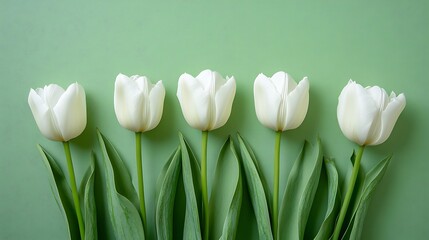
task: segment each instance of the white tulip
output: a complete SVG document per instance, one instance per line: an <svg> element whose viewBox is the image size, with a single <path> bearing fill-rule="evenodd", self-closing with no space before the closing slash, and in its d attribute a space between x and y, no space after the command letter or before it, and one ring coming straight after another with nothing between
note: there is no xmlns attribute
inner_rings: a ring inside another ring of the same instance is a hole
<svg viewBox="0 0 429 240"><path fill-rule="evenodd" d="M151 84L147 77L135 75L130 77L120 74L116 77L114 97L114 107L117 118L121 126L135 132L145 132L153 129L158 125L162 116L165 93L165 89L161 81L159 81L155 84Z"/></svg>
<svg viewBox="0 0 429 240"><path fill-rule="evenodd" d="M87 121L86 112L86 100L84 88L77 83L73 83L66 90L55 84L51 84L43 88L31 89L28 98L28 103L41 133L47 138L52 140L65 142L78 136L82 133L86 126Z"/></svg>
<svg viewBox="0 0 429 240"><path fill-rule="evenodd" d="M337 116L340 127L344 135L350 140L360 145L377 145L382 143L387 140L400 114L406 106L406 100L404 94L397 95L393 92L388 96L385 90L377 86L369 87L365 88L355 82L350 80L340 94L337 110Z"/></svg>
<svg viewBox="0 0 429 240"><path fill-rule="evenodd" d="M302 124L307 112L309 101L309 83L307 77L305 77L297 84L290 75L281 71L276 73L270 78L261 73L256 77L254 84L254 94L255 108L258 120L265 126L276 131L283 131L297 128Z"/></svg>
<svg viewBox="0 0 429 240"><path fill-rule="evenodd" d="M224 79L219 73L209 70L203 70L196 78L186 73L180 76L178 84L177 96L179 100L184 117L188 124L194 128L204 131L214 130L224 125L227 121L230 115L236 90L236 85L234 77Z"/></svg>

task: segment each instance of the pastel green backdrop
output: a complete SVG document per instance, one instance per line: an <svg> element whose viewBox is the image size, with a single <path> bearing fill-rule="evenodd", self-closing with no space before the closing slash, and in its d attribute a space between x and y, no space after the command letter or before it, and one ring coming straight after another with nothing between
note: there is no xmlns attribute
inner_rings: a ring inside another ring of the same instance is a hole
<svg viewBox="0 0 429 240"><path fill-rule="evenodd" d="M237 79L237 92L230 119L224 127L211 133L209 141L209 187L212 181L215 158L222 143L228 135L239 131L251 144L258 155L263 171L272 185L272 164L274 133L260 125L255 115L253 103L253 81L260 72L270 75L279 70L288 71L297 81L308 75L310 82L310 104L307 117L300 128L283 134L281 168L281 190L285 185L286 177L304 139L314 140L318 135L322 138L325 154L334 157L342 175L354 145L342 135L336 120L337 96L350 78L364 85L380 85L388 91L404 92L407 98L407 106L398 121L389 140L380 146L368 148L364 155L364 165L369 166L392 152L394 157L372 200L363 230L363 239L426 239L429 235L429 202L427 145L429 115L427 104L429 49L429 2L425 1L335 1L260 2L234 1L230 3L220 2L184 1L109 3L102 1L59 2L55 1L0 1L0 86L2 90L0 123L0 239L66 239L66 226L50 190L46 172L36 147L37 143L43 144L65 167L61 144L46 139L39 133L27 103L28 90L54 82L65 87L76 81L83 85L87 93L88 124L83 134L71 142L78 182L87 166L91 149L98 149L95 131L96 126L111 139L131 170L134 178L134 134L118 125L113 108L114 79L118 73L147 75L153 82L162 79L167 91L164 114L159 127L143 136L143 158L150 231L153 237L155 184L162 166L178 143L177 132L182 131L196 150L200 145L200 133L187 125L182 115L176 96L177 81L180 74L186 72L195 75L208 67ZM258 237L249 200L245 196L238 235L241 239ZM101 238L112 239L108 225L102 224ZM106 222L105 216L101 213L99 221Z"/></svg>

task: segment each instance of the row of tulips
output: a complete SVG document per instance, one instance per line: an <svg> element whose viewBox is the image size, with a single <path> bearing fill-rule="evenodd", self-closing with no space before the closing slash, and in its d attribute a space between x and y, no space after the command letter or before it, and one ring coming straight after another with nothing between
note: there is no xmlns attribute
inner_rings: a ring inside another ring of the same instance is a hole
<svg viewBox="0 0 429 240"><path fill-rule="evenodd" d="M348 189L343 199L339 213L329 237L339 239L344 232L343 223L349 208L358 175L360 163L365 146L381 144L388 138L396 122L406 103L404 94L387 94L385 90L377 86L365 88L351 80L340 93L337 110L338 122L342 131L347 138L359 145L359 150L353 157L354 162L352 175L348 183ZM230 115L236 90L236 85L234 77L224 79L218 72L205 70L195 77L185 73L179 77L177 96L186 122L192 127L202 131L201 167L200 172L202 208L202 239L210 239L210 214L207 184L207 152L208 132L221 127L226 123ZM280 145L282 132L299 127L305 118L309 103L309 82L306 76L298 84L286 72L277 72L271 78L261 74L257 76L254 82L254 96L256 116L263 125L275 131L274 174L273 198L264 200L273 202L266 205L273 207L269 221L271 235L268 239L279 239L279 195ZM28 102L40 132L49 139L63 142L70 178L70 182L81 239L88 239L85 220L82 215L70 151L69 141L82 133L86 126L86 101L84 89L78 83L74 83L65 90L57 85L53 84L34 90L30 90ZM121 126L135 133L136 141L136 167L138 179L139 211L141 218L143 232L147 231L146 208L145 204L141 150L141 133L154 129L161 120L165 95L165 90L161 80L154 85L144 76L126 76L120 73L115 80L114 107L117 119ZM260 172L253 176L246 171L247 178L260 178ZM256 213L259 206L252 200ZM259 229L260 237L265 238L263 231Z"/></svg>

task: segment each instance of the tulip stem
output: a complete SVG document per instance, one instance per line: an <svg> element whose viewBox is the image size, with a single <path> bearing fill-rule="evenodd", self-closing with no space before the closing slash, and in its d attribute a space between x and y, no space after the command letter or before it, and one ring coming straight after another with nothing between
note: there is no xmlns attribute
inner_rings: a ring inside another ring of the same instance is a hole
<svg viewBox="0 0 429 240"><path fill-rule="evenodd" d="M274 240L278 240L278 211L279 189L279 180L280 158L280 149L281 137L282 131L277 131L276 134L275 139L274 160L274 187L273 192L274 190L273 203L273 230Z"/></svg>
<svg viewBox="0 0 429 240"><path fill-rule="evenodd" d="M207 149L208 135L208 131L202 131L202 153L201 170L201 174L202 194L203 202L204 230L204 235L203 239L208 240L209 238L209 210L208 199L207 178Z"/></svg>
<svg viewBox="0 0 429 240"><path fill-rule="evenodd" d="M365 147L363 144L359 149L356 156L354 163L352 174L348 187L346 195L340 211L340 214L334 231L334 235L333 240L338 240L340 236L341 231L343 222L347 212L348 208L354 189L360 166L360 164L363 153Z"/></svg>
<svg viewBox="0 0 429 240"><path fill-rule="evenodd" d="M136 150L136 164L137 166L138 184L139 199L140 205L140 212L143 224L143 228L145 235L147 230L146 211L145 205L144 186L143 176L142 159L141 138L141 132L136 132L135 134Z"/></svg>
<svg viewBox="0 0 429 240"><path fill-rule="evenodd" d="M67 163L70 180L71 187L75 210L77 217L79 228L81 239L83 240L85 239L85 235L84 222L82 216L81 209L79 201L79 197L76 182L74 170L72 160L70 148L68 140L67 142L63 142L64 151L66 156Z"/></svg>

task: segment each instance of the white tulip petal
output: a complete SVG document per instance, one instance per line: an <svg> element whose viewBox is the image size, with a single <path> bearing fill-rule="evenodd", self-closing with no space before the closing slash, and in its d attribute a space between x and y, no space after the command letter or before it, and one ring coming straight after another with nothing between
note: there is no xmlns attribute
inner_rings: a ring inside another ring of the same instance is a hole
<svg viewBox="0 0 429 240"><path fill-rule="evenodd" d="M255 109L258 120L265 126L274 130L279 130L277 125L277 121L279 113L279 108L281 101L281 96L272 81L267 77L263 74L259 74L255 80L254 85L254 95Z"/></svg>
<svg viewBox="0 0 429 240"><path fill-rule="evenodd" d="M45 103L51 108L55 107L55 106L58 102L60 98L63 94L65 91L63 88L55 84L49 84L47 87L46 85L42 91L40 91L42 98L43 98Z"/></svg>
<svg viewBox="0 0 429 240"><path fill-rule="evenodd" d="M309 102L309 82L306 76L304 79L300 81L296 88L291 91L287 98L287 110L286 119L282 131L298 128L302 123L307 113Z"/></svg>
<svg viewBox="0 0 429 240"><path fill-rule="evenodd" d="M297 84L289 74L282 71L280 71L276 73L270 78L270 80L275 86L278 93L280 94L284 93L289 94L292 90L296 88Z"/></svg>
<svg viewBox="0 0 429 240"><path fill-rule="evenodd" d="M64 142L74 138L78 136L82 133L86 126L87 119L86 114L86 99L84 90L79 84L75 83L70 85L58 101L53 110L55 114L59 130L62 134Z"/></svg>
<svg viewBox="0 0 429 240"><path fill-rule="evenodd" d="M151 90L149 95L150 103L150 119L148 122L147 128L143 131L147 131L151 130L156 127L159 123L161 119L163 111L164 100L165 96L165 89L162 83L162 81L158 81Z"/></svg>
<svg viewBox="0 0 429 240"><path fill-rule="evenodd" d="M209 111L210 97L208 92L203 90L204 89L200 82L188 74L182 74L179 79L178 86L177 96L179 100L183 114L187 123L191 126L200 130L207 130L209 122Z"/></svg>
<svg viewBox="0 0 429 240"><path fill-rule="evenodd" d="M28 98L28 103L29 105L37 125L41 133L47 138L51 140L58 141L64 141L60 133L56 131L57 127L53 125L52 120L53 115L49 107L45 102L43 93L37 93L35 90L31 89ZM42 99L41 94L43 97Z"/></svg>
<svg viewBox="0 0 429 240"><path fill-rule="evenodd" d="M365 144L371 129L374 118L378 115L378 110L368 92L360 85L350 80L346 87L342 91L339 97L339 101L337 109L337 116L340 127L345 136L349 139L361 145Z"/></svg>
<svg viewBox="0 0 429 240"><path fill-rule="evenodd" d="M208 69L207 69L203 71L198 75L195 78L191 76L194 79L199 83L204 90L208 90L210 87L211 89L212 81L215 81L215 77L214 72Z"/></svg>
<svg viewBox="0 0 429 240"><path fill-rule="evenodd" d="M384 89L381 88L377 86L373 86L366 89L369 94L370 94L376 105L379 109L384 110L389 102L389 97Z"/></svg>
<svg viewBox="0 0 429 240"><path fill-rule="evenodd" d="M390 99L390 101L387 105L386 109L382 112L381 120L380 133L378 137L374 142L370 143L370 145L377 145L382 143L385 142L390 135L397 120L399 116L405 107L406 105L406 99L404 95L405 94L399 94L398 97L394 97Z"/></svg>
<svg viewBox="0 0 429 240"><path fill-rule="evenodd" d="M232 106L236 91L236 83L234 77L230 77L225 84L220 87L219 88L216 93L215 99L216 105L216 119L214 126L210 126L212 128L208 130L213 130L218 128L224 125L227 121L228 120L231 113Z"/></svg>

